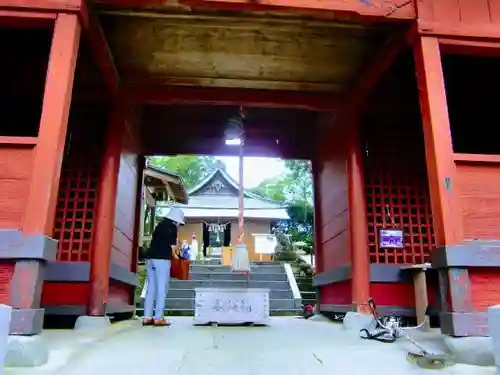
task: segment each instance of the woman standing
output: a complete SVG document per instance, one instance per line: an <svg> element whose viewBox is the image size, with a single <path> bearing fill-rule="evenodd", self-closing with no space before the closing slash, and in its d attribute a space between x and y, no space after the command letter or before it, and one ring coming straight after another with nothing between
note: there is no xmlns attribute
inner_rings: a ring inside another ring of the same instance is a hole
<svg viewBox="0 0 500 375"><path fill-rule="evenodd" d="M184 215L181 209L175 207L171 207L163 221L158 224L153 233L151 244L146 256L147 284L144 312L143 325L165 326L169 326L170 322L163 317L170 276L171 263L172 257L178 258L176 250L178 235L178 226L184 223Z"/></svg>

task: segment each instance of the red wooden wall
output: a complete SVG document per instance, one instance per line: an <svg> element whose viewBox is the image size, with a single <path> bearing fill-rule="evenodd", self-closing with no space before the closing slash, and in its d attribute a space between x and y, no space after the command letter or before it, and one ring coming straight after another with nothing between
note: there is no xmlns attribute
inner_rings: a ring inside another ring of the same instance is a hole
<svg viewBox="0 0 500 375"><path fill-rule="evenodd" d="M108 126L108 108L102 107L92 110L86 107L74 106L70 119L70 125L61 175L53 237L58 240L57 261L62 262L90 262L94 234L97 229L95 226L99 175L104 145L106 127ZM132 270L132 265L135 261L133 248L135 232L135 216L138 172L137 155L138 145L135 137L127 130L123 135L123 142L118 181L113 242L111 248L111 262L128 270ZM42 297L42 305L86 305L88 301L89 283L53 282L45 282ZM108 304L118 307L130 304L131 287L118 282L110 281Z"/></svg>
<svg viewBox="0 0 500 375"><path fill-rule="evenodd" d="M430 199L426 171L425 154L421 124L418 118L410 116L386 116L373 114L363 119L363 143L366 147L364 164L367 201L367 212L369 235L368 240L369 244L370 262L376 264L419 264L430 260L430 249L434 244ZM379 229L393 227L393 222L396 227L403 229L405 236L405 249L379 249Z"/></svg>
<svg viewBox="0 0 500 375"><path fill-rule="evenodd" d="M500 240L500 155L468 154L455 154L457 170L457 193L461 208L464 240ZM500 303L500 290L496 287L500 282L500 274L497 268L468 268L471 291L471 301L475 311L486 312L489 306Z"/></svg>
<svg viewBox="0 0 500 375"><path fill-rule="evenodd" d="M0 228L9 229L21 229L25 205L29 191L29 187L33 154L33 145L7 144L2 144L0 136Z"/></svg>
<svg viewBox="0 0 500 375"><path fill-rule="evenodd" d="M34 153L37 141L47 62L48 58L51 34L51 30L0 28L0 43L9 53L3 54L0 60L0 98L0 112L2 116L0 127L0 229L22 230L26 203L29 193ZM10 304L10 283L14 270L14 263L10 261L0 261L0 303Z"/></svg>
<svg viewBox="0 0 500 375"><path fill-rule="evenodd" d="M456 172L455 192L462 215L463 240L500 240L500 146L497 140L498 108L496 95L491 95L500 83L500 74L498 67L500 61L498 57L463 54L447 54L443 58L443 70L445 79ZM500 293L496 287L500 281L500 274L497 268L484 268L470 267L468 271L470 282L472 304L476 312L485 312L489 306L500 303ZM490 2L492 15L496 15L494 19L499 22L499 1ZM478 2L478 9L483 2ZM487 28L488 22L484 21Z"/></svg>
<svg viewBox="0 0 500 375"><path fill-rule="evenodd" d="M483 30L487 32L489 28L494 28L498 29L498 24L500 21L500 0L417 0L418 18L423 21L428 22L444 22L449 26L453 24L481 25Z"/></svg>
<svg viewBox="0 0 500 375"><path fill-rule="evenodd" d="M469 240L476 239L489 240L500 239L500 159L498 164L479 164L469 163L461 161L457 162L457 182L458 194L463 217L464 239Z"/></svg>
<svg viewBox="0 0 500 375"><path fill-rule="evenodd" d="M92 243L95 226L99 171L103 150L103 144L108 115L106 108L100 107L91 108L84 106L73 105L70 116L65 151L61 173L53 236L58 241L57 262L89 262L91 255ZM45 282L43 287L42 300L42 306L59 305L86 305L88 301L89 283Z"/></svg>
<svg viewBox="0 0 500 375"><path fill-rule="evenodd" d="M135 240L138 235L138 228L135 228L136 222L136 216L137 190L139 174L138 155L139 146L137 137L128 126L123 136L123 142L118 179L115 216L115 229L113 239L111 258L111 262L125 268L130 271L135 269L132 264L138 261L135 258L137 254L133 248L136 244ZM131 303L131 287L123 284L112 281L110 284L109 295L109 303L115 305L127 305Z"/></svg>
<svg viewBox="0 0 500 375"><path fill-rule="evenodd" d="M430 261L430 251L434 243L430 198L426 172L425 153L422 131L422 125L418 117L409 113L394 113L389 116L375 113L365 116L362 122L362 136L365 147L364 162L367 205L368 237L370 264L398 265L409 264L419 264ZM413 308L415 306L414 287L411 279L407 282L370 282L370 294L379 305ZM405 236L405 249L380 249L379 244L379 229L392 227L402 228ZM435 285L430 285L429 290L429 303L435 303Z"/></svg>
<svg viewBox="0 0 500 375"><path fill-rule="evenodd" d="M316 202L320 216L319 221L320 225L317 227L319 243L317 245L321 250L321 260L318 264L316 272L321 273L342 266L351 264L348 198L347 164L348 129L339 129L324 148L314 167L316 188L319 198ZM320 298L322 304L350 305L352 303L351 280L320 286Z"/></svg>
<svg viewBox="0 0 500 375"><path fill-rule="evenodd" d="M57 261L65 262L72 261L79 261L88 262L91 256L92 236L95 229L94 224L96 216L96 207L98 192L99 169L103 150L103 140L107 117L104 113L93 113L89 110L74 108L71 114L61 174L53 237L58 241Z"/></svg>
<svg viewBox="0 0 500 375"><path fill-rule="evenodd" d="M117 191L115 218L115 229L114 233L111 260L113 263L129 269L132 263L133 248L133 244L135 232L135 216L137 187L138 171L138 166L137 143L132 134L128 131L124 134L123 145L123 149L121 157Z"/></svg>

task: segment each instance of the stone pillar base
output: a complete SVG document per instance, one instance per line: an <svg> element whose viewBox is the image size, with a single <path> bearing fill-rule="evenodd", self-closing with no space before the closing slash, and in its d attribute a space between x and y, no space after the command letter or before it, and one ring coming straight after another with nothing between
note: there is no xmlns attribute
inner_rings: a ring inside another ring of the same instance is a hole
<svg viewBox="0 0 500 375"><path fill-rule="evenodd" d="M494 359L492 341L490 337L454 337L446 335L443 335L443 340L446 347L456 362L472 365L483 366L494 366Z"/></svg>
<svg viewBox="0 0 500 375"><path fill-rule="evenodd" d="M49 358L49 352L47 347L40 335L24 336L14 335L10 335L7 342L5 360L5 367L34 367L41 366L47 363Z"/></svg>
<svg viewBox="0 0 500 375"><path fill-rule="evenodd" d="M110 318L107 316L81 316L76 319L74 330L95 330L104 329L110 326L111 324Z"/></svg>
<svg viewBox="0 0 500 375"><path fill-rule="evenodd" d="M495 306L490 306L488 310L488 322L489 330L491 338L491 347L494 360L497 369L496 372L497 375L500 375L500 304Z"/></svg>
<svg viewBox="0 0 500 375"><path fill-rule="evenodd" d="M349 311L345 315L343 322L343 326L346 331L350 331L354 332L359 335L360 330L365 329L372 330L375 326L375 321L372 315L367 315L356 312Z"/></svg>

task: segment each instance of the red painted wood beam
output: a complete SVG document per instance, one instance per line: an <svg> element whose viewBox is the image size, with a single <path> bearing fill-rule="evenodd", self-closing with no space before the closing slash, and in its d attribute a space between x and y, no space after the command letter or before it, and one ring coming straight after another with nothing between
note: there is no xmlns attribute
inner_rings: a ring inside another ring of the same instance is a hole
<svg viewBox="0 0 500 375"><path fill-rule="evenodd" d="M350 92L347 102L350 108L354 110L364 103L364 101L372 88L380 81L383 76L390 68L396 59L406 47L412 44L418 34L413 26L411 29L403 32L398 32L388 39L388 40L380 50L373 60L371 60L368 66L364 68L358 78Z"/></svg>
<svg viewBox="0 0 500 375"><path fill-rule="evenodd" d="M45 19L52 17L54 21L58 12L79 14L79 19L83 31L83 35L88 43L93 57L96 64L103 74L104 80L109 90L114 94L118 92L119 82L118 75L105 37L98 19L95 12L89 8L88 3L84 0L0 0L0 11L3 12L13 10L17 11L17 17ZM0 14L0 20L5 17L6 13ZM54 13L47 16L42 13ZM23 10L30 10L30 13L23 12ZM36 14L33 10L41 12Z"/></svg>
<svg viewBox="0 0 500 375"><path fill-rule="evenodd" d="M436 245L441 246L455 244L463 240L463 231L460 210L460 204L457 200L457 194L453 189L457 181L456 172L456 167L453 156L453 148L443 72L439 42L437 38L431 37L420 37L414 48L415 63L422 116L428 179L429 183Z"/></svg>
<svg viewBox="0 0 500 375"><path fill-rule="evenodd" d="M225 145L223 139L217 138L203 139L172 143L167 144L156 142L151 144L145 143L143 149L143 154L148 155L165 155L192 154L226 156L238 156L238 147L230 146ZM313 147L309 141L309 145L294 145L289 143L285 144L276 144L276 142L271 140L256 140L246 142L244 150L245 156L272 157L279 157L291 159L311 159L313 156Z"/></svg>
<svg viewBox="0 0 500 375"><path fill-rule="evenodd" d="M488 56L492 57L496 57L500 56L500 40L496 42L485 41L475 40L466 40L450 38L439 38L439 43L442 54L451 54L474 55Z"/></svg>
<svg viewBox="0 0 500 375"><path fill-rule="evenodd" d="M413 1L405 0L394 0L390 1L380 0L368 0L364 1L356 0L331 0L327 1L321 0L179 0L179 3L185 5L195 8L208 8L214 9L248 11L268 10L270 8L279 8L289 10L306 10L315 11L319 10L323 11L334 12L339 15L354 16L372 18L380 18L411 19L415 18L415 10L413 6ZM151 0L152 3L157 3L157 0Z"/></svg>
<svg viewBox="0 0 500 375"><path fill-rule="evenodd" d="M122 107L122 103L118 102L113 108L107 128L104 153L101 164L98 189L99 193L97 201L96 228L94 235L92 247L92 255L90 261L90 290L87 311L89 316L104 316L109 295L109 284L111 253L113 241L119 172L120 168L120 160L123 144L123 134L126 129L126 114Z"/></svg>
<svg viewBox="0 0 500 375"><path fill-rule="evenodd" d="M128 97L137 104L153 104L160 105L175 104L233 106L237 106L269 108L288 108L309 110L316 111L333 111L337 110L342 106L343 100L338 94L332 93L306 92L275 90L265 90L230 88L219 88L197 87L166 86L164 87L146 87L140 88L134 87L130 87L125 90Z"/></svg>
<svg viewBox="0 0 500 375"><path fill-rule="evenodd" d="M0 27L4 27L7 28L11 27L34 28L46 28L53 27L55 21L58 15L54 12L39 12L12 10L4 10L0 9Z"/></svg>
<svg viewBox="0 0 500 375"><path fill-rule="evenodd" d="M48 12L78 12L80 9L82 0L1 0L0 4L0 8L4 9L29 10L34 10Z"/></svg>
<svg viewBox="0 0 500 375"><path fill-rule="evenodd" d="M500 24L496 23L475 23L457 22L449 23L426 21L418 20L418 32L424 36L449 37L468 39L482 39L496 41L500 40Z"/></svg>
<svg viewBox="0 0 500 375"><path fill-rule="evenodd" d="M46 78L38 138L33 159L34 160L28 197L25 208L23 222L23 231L27 234L39 234L52 235L56 208L60 174L64 150L74 77L80 39L80 26L76 14L68 14L60 13L57 18L54 29Z"/></svg>
<svg viewBox="0 0 500 375"><path fill-rule="evenodd" d="M358 113L363 110L365 99L373 88L382 78L385 73L389 70L393 63L403 50L407 46L411 45L417 36L417 29L413 27L409 30L399 31L389 38L386 43L382 46L377 54L360 73L357 79L349 91L345 100L345 105L336 122L339 123L349 123L354 113ZM328 142L326 141L320 144L319 151L321 152L324 147L328 147ZM333 127L332 131L336 131L337 127ZM325 140L330 139L327 136Z"/></svg>
<svg viewBox="0 0 500 375"><path fill-rule="evenodd" d="M88 2L82 0L80 11L80 19L85 38L89 45L92 57L95 63L102 73L104 82L111 94L116 95L119 90L119 76L111 53L100 23L95 11L89 7Z"/></svg>

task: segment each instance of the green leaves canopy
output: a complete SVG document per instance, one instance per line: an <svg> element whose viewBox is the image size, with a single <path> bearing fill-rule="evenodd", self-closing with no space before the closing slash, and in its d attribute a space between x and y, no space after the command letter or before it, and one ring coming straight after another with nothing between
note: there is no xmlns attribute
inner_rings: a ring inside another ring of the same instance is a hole
<svg viewBox="0 0 500 375"><path fill-rule="evenodd" d="M187 190L195 186L199 183L217 167L223 165L221 161L209 156L181 155L171 157L167 156L159 156L151 157L150 161L153 166L159 167L180 175L184 180Z"/></svg>

